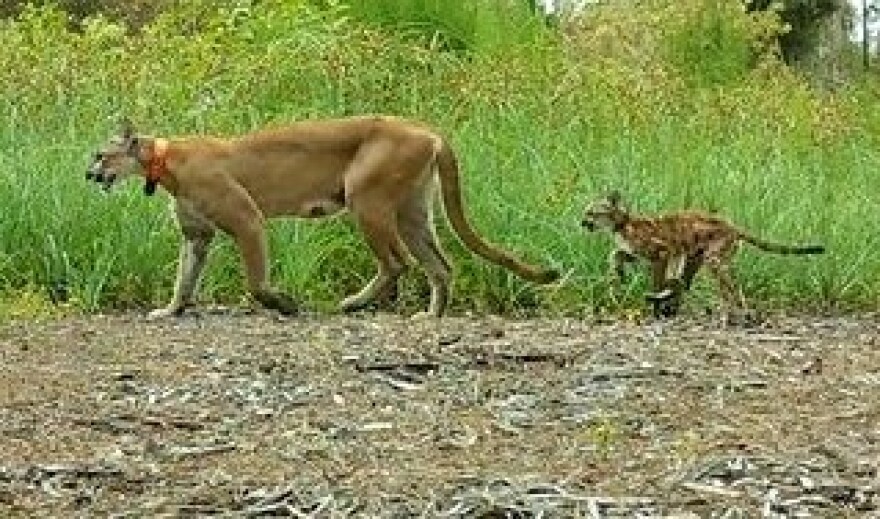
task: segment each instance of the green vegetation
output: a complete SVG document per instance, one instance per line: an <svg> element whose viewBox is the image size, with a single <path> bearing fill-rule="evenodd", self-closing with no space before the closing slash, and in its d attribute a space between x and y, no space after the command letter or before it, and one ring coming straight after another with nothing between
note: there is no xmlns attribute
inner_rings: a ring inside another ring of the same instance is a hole
<svg viewBox="0 0 880 519"><path fill-rule="evenodd" d="M470 255L444 230L444 241L456 264L454 307L499 313L534 308L566 313L612 306L604 282L608 238L583 234L578 224L584 201L614 186L623 190L636 208L649 211L688 207L715 208L763 236L791 241L820 241L831 251L820 258L780 258L743 250L737 266L749 299L778 307L809 305L871 306L880 290L880 262L875 169L880 118L877 87L866 81L832 93L818 92L778 60L775 42L782 26L772 12L748 13L736 3L701 0L657 1L654 9L597 8L581 20L551 25L530 17L528 2L476 0L462 14L448 2L353 2L353 6L291 0L220 2L197 0L166 10L137 32L100 17L87 18L78 31L57 8L31 8L0 26L0 169L0 292L19 298L22 290L62 285L81 309L156 304L169 296L175 269L177 239L164 196L147 198L133 182L105 194L83 178L91 154L125 113L152 134L237 133L284 121L372 112L392 113L426 120L450 137L460 154L471 219L483 234L534 261L554 265L567 273L561 286L534 287ZM372 258L345 218L319 222L275 221L270 224L274 280L314 307L328 309L372 275ZM213 254L201 295L207 300L237 301L243 294L238 258L229 240L221 240ZM412 274L405 283L402 304L424 303L425 282ZM625 306L639 305L643 279L637 278ZM700 283L697 294L710 295L708 283Z"/></svg>

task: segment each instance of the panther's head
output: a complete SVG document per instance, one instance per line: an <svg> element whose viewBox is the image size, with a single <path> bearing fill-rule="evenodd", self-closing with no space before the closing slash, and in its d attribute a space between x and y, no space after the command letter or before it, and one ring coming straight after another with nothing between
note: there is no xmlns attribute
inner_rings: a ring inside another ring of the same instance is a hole
<svg viewBox="0 0 880 519"><path fill-rule="evenodd" d="M109 189L115 182L123 177L131 174L142 166L140 159L141 152L140 139L137 135L130 121L124 119L121 124L119 132L111 136L94 154L93 161L86 174L86 178L102 185L105 190Z"/></svg>

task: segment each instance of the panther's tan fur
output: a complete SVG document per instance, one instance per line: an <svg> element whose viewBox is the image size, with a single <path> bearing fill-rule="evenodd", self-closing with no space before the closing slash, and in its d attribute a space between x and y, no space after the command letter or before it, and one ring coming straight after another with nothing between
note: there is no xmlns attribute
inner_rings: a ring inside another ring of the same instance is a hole
<svg viewBox="0 0 880 519"><path fill-rule="evenodd" d="M438 243L432 219L433 188L438 179L446 212L453 229L470 250L528 280L544 284L557 278L555 271L527 264L480 238L465 218L456 156L446 140L422 124L398 118L365 116L339 119L306 121L236 137L193 137L161 138L138 135L129 123L98 152L88 176L108 186L131 170L146 177L148 194L159 184L172 195L183 238L175 294L167 307L151 312L152 318L177 314L190 304L216 229L229 233L241 251L250 292L263 305L289 314L297 309L292 299L269 284L265 220L275 216L322 217L349 210L379 263L376 275L360 292L345 299L340 307L346 311L362 308L378 297L394 292L397 279L413 255L427 274L432 289L428 314L441 317L448 303L451 266Z"/></svg>

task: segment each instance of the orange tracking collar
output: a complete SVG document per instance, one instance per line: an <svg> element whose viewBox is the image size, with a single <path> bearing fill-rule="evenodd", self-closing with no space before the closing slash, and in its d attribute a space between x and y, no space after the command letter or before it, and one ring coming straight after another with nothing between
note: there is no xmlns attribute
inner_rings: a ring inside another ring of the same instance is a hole
<svg viewBox="0 0 880 519"><path fill-rule="evenodd" d="M151 156L146 166L146 177L145 194L149 196L155 193L156 188L162 177L168 172L167 157L168 141L164 139L155 139L153 143L153 148L151 152Z"/></svg>

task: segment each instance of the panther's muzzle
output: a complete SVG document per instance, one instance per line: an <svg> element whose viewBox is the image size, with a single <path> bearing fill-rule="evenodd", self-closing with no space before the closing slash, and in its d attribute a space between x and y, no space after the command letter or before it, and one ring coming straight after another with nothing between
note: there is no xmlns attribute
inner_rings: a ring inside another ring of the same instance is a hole
<svg viewBox="0 0 880 519"><path fill-rule="evenodd" d="M84 178L88 181L93 181L101 185L105 191L109 189L116 180L116 174L103 171L102 160L100 157L96 157L96 159L86 173Z"/></svg>

